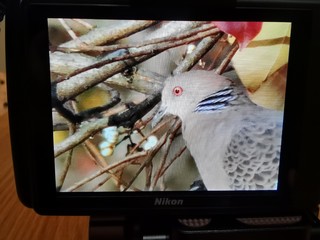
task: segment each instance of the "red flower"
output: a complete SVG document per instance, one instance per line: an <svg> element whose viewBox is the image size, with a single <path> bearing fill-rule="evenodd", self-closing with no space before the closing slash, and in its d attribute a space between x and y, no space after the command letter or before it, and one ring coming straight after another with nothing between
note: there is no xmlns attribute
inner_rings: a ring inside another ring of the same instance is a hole
<svg viewBox="0 0 320 240"><path fill-rule="evenodd" d="M253 38L257 36L261 30L262 26L262 22L232 22L214 21L213 23L222 31L229 34L233 35L237 40L241 49L245 48Z"/></svg>

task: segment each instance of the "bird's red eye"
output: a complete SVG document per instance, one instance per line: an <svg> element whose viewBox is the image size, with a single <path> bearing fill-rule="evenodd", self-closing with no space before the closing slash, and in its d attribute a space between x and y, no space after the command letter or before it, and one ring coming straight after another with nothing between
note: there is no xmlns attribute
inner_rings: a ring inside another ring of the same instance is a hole
<svg viewBox="0 0 320 240"><path fill-rule="evenodd" d="M182 87L178 86L177 86L173 88L173 94L176 96L180 96L181 95L183 91Z"/></svg>

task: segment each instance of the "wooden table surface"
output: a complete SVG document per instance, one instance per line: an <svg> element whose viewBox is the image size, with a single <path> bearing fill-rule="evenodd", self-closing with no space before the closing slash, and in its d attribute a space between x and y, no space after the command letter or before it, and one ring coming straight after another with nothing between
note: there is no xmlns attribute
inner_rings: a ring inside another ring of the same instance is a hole
<svg viewBox="0 0 320 240"><path fill-rule="evenodd" d="M10 143L10 138L8 126L8 114L5 113L0 115L0 240L41 240L65 239L72 240L81 240L88 239L88 231L89 217L83 216L79 217L71 216L40 216L31 209L27 208L21 204L16 194L13 169L12 163Z"/></svg>

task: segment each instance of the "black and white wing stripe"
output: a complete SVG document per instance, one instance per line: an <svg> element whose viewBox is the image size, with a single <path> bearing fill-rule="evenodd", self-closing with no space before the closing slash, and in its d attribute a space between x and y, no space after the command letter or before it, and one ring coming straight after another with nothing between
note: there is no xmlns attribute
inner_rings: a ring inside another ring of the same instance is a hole
<svg viewBox="0 0 320 240"><path fill-rule="evenodd" d="M234 94L234 90L232 87L228 87L209 95L199 102L196 107L194 111L195 112L210 112L225 109L230 103L231 102L237 98L237 95Z"/></svg>

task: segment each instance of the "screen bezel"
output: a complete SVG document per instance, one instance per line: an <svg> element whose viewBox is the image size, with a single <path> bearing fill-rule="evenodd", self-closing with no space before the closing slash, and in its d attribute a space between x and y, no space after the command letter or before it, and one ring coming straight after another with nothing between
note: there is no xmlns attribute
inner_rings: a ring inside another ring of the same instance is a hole
<svg viewBox="0 0 320 240"><path fill-rule="evenodd" d="M27 91L31 91L30 97L26 103L30 111L27 124L35 124L39 127L26 130L34 140L30 140L30 150L28 157L31 161L30 171L32 176L33 206L39 213L68 214L90 214L108 212L124 213L137 212L143 210L170 214L188 211L208 213L242 212L257 211L282 211L290 205L290 192L292 188L290 180L290 174L294 169L299 157L299 144L295 140L301 125L301 116L295 114L303 108L303 97L297 98L295 96L301 95L303 72L306 68L306 63L301 59L306 59L306 53L298 46L302 44L308 44L308 28L311 24L309 11L305 10L262 8L224 8L215 15L215 19L212 19L210 9L198 7L161 6L157 5L153 7L131 6L83 5L34 4L25 7L25 48L26 78L32 81ZM275 21L292 22L292 26L287 86L286 100L281 158L279 174L279 186L277 191L193 192L148 192L136 193L132 192L122 193L118 192L98 193L87 192L65 193L57 192L55 186L55 172L52 147L53 143L52 130L49 59L48 52L48 42L47 19L56 17L127 19L208 20ZM185 203L181 206L154 206L155 197L163 197L183 199ZM37 137L41 135L45 140L38 141ZM42 90L35 92L32 85ZM36 101L38 107L32 107ZM36 147L31 142L37 142ZM41 103L37 99L42 99Z"/></svg>

